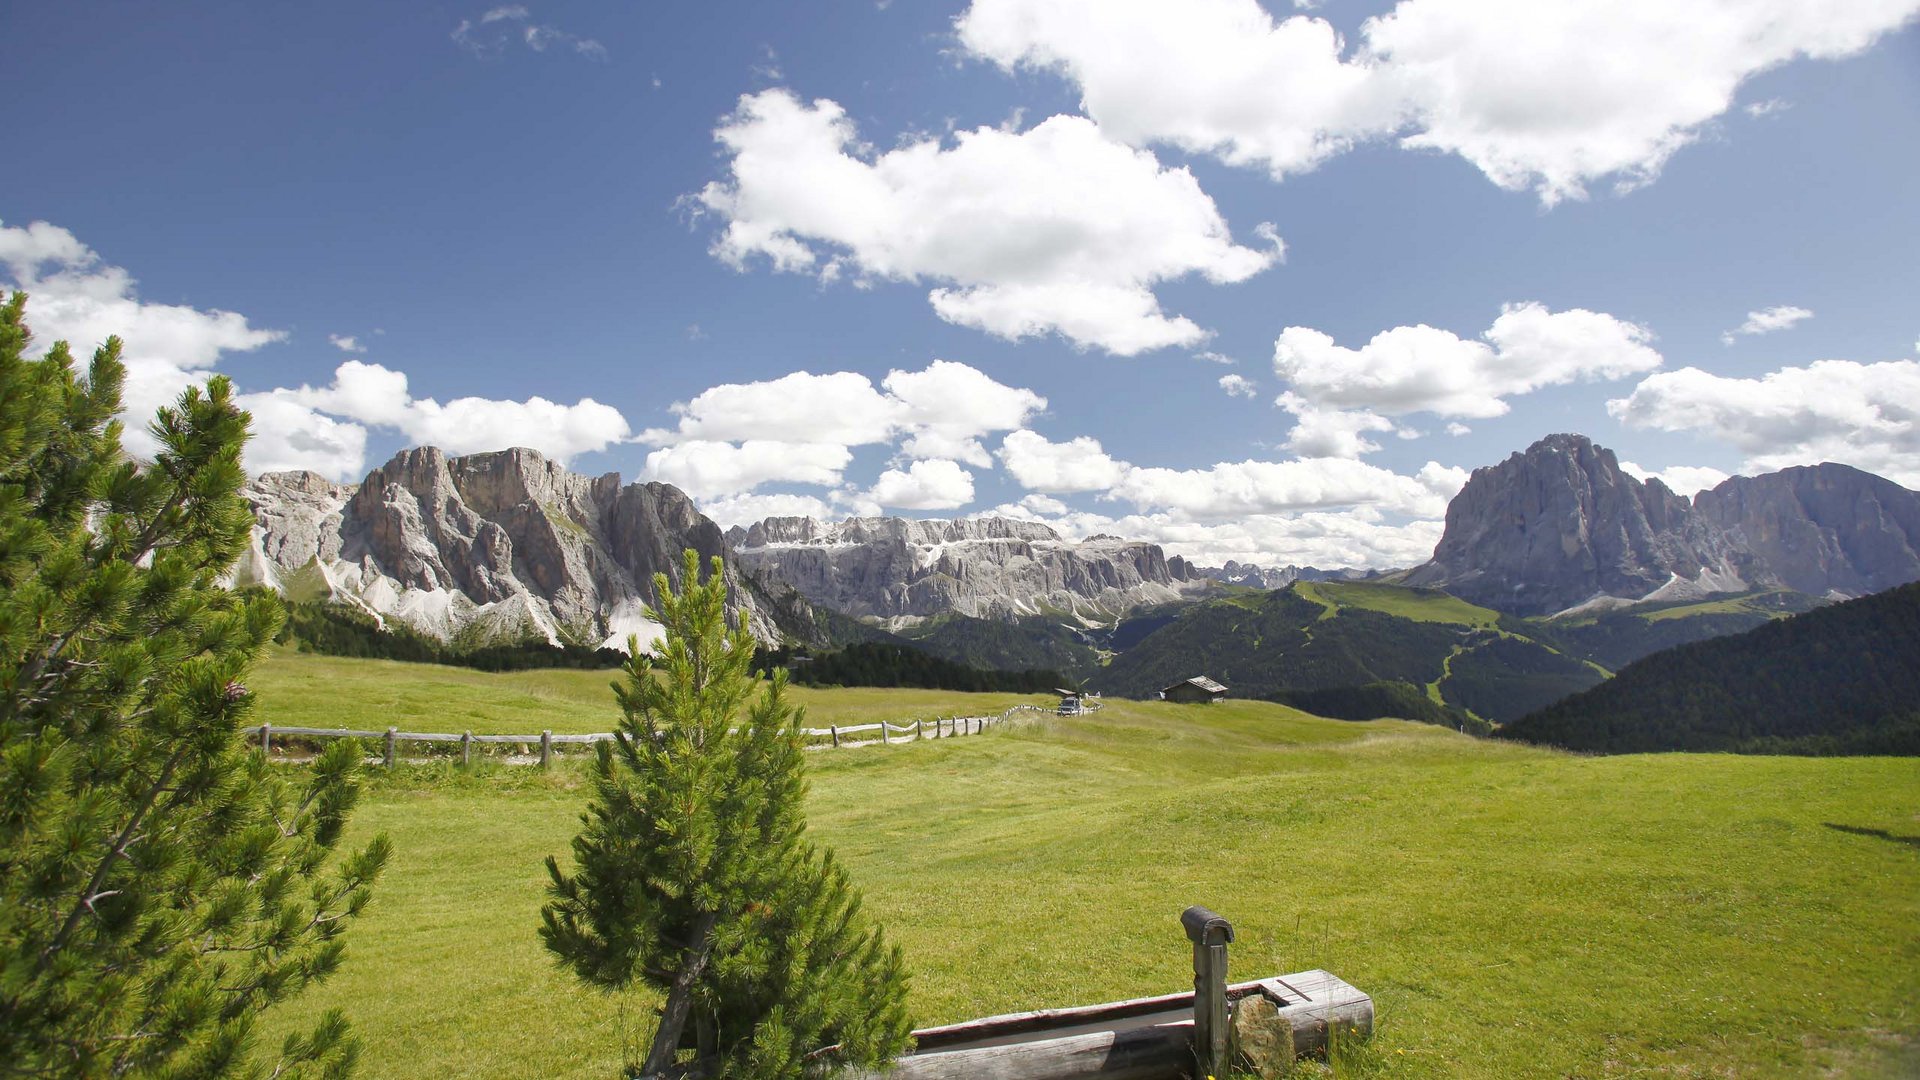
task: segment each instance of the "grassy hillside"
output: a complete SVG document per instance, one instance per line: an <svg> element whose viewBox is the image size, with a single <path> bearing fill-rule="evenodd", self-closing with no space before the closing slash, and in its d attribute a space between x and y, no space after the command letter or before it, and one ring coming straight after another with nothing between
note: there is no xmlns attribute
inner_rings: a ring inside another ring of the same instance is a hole
<svg viewBox="0 0 1920 1080"><path fill-rule="evenodd" d="M382 730L391 725L404 731L471 732L478 734L536 734L545 728L561 734L611 731L619 715L608 686L621 672L554 669L495 673L453 667L313 655L280 648L258 669L251 684L259 695L259 716L272 725ZM962 694L936 690L863 688L826 690L797 686L790 691L794 700L806 708L810 727L951 715L960 706L996 713L1018 702L1053 704L1054 697L1006 693Z"/></svg>
<svg viewBox="0 0 1920 1080"><path fill-rule="evenodd" d="M1299 582L1293 587L1300 595L1319 602L1336 611L1343 608L1365 609L1416 621L1441 623L1481 628L1494 628L1502 617L1498 612L1472 604L1435 589L1414 588L1367 582Z"/></svg>
<svg viewBox="0 0 1920 1080"><path fill-rule="evenodd" d="M1194 674L1207 674L1227 684L1236 696L1314 703L1342 716L1392 715L1452 724L1443 706L1490 721L1503 722L1597 683L1605 674L1526 635L1527 625L1435 590L1371 583L1297 582L1285 589L1219 599L1192 606L1158 625L1092 677L1091 685L1106 692L1140 699ZM1404 689L1426 696L1433 705L1418 716L1398 707L1390 713L1371 711L1405 699Z"/></svg>
<svg viewBox="0 0 1920 1080"><path fill-rule="evenodd" d="M1094 670L1101 661L1100 652L1090 642L1087 636L1058 618L1032 616L1013 621L980 619L956 614L932 620L903 632L909 644L939 658L981 670L1008 670L1051 669L1077 678Z"/></svg>
<svg viewBox="0 0 1920 1080"><path fill-rule="evenodd" d="M1500 732L1504 737L1589 751L1712 750L1821 753L1920 754L1920 583L1773 622L1747 633L1679 647L1630 664L1609 682L1521 719Z"/></svg>
<svg viewBox="0 0 1920 1080"><path fill-rule="evenodd" d="M965 739L813 755L810 809L816 836L834 845L910 962L919 1023L1180 989L1190 981L1190 952L1175 917L1188 903L1205 903L1235 920L1234 977L1326 967L1376 996L1379 1036L1340 1065L1339 1076L1448 1077L1711 1075L1766 1077L1905 1075L1920 1022L1920 760L1676 756L1581 758L1399 722L1335 723L1255 701L1200 708L1112 701L1102 713ZM367 1043L363 1077L608 1077L619 1064L618 1039L644 1035L647 1001L583 990L550 962L534 935L547 854L565 854L584 800L578 771L418 765L374 778L351 831L388 830L396 855L338 975L261 1032L269 1041L330 1005L347 1009ZM578 673L490 676L343 662L324 673L336 713L376 727L389 701L473 687L455 707L520 727L529 698L597 715ZM277 710L312 659L277 657L256 679L263 706ZM830 692L811 699L819 713L873 715L874 693ZM990 705L947 695L945 712Z"/></svg>
<svg viewBox="0 0 1920 1080"><path fill-rule="evenodd" d="M1588 658L1613 671L1659 651L1754 629L1782 617L1815 609L1822 601L1798 592L1778 590L1700 601L1641 606L1597 615L1555 620L1526 620L1530 634L1552 643L1562 652Z"/></svg>

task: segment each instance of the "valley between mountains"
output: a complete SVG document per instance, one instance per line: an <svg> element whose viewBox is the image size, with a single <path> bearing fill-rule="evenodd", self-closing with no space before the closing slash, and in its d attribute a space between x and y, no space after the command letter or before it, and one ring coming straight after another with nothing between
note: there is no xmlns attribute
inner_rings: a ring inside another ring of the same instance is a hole
<svg viewBox="0 0 1920 1080"><path fill-rule="evenodd" d="M1155 545L1106 535L1071 541L1043 523L993 516L949 520L772 518L724 532L673 486L579 476L527 449L451 457L429 447L405 451L352 486L301 473L265 474L245 489L256 515L255 542L235 581L274 589L314 617L432 641L445 657L487 648L599 650L652 641L653 574L673 576L684 547L723 561L733 612L765 646L799 654L883 645L986 671L1050 672L1097 692L1140 699L1199 673L1225 683L1235 697L1263 698L1344 719L1407 718L1485 733L1599 684L1627 665L1668 648L1755 629L1780 618L1920 580L1920 494L1846 465L1826 464L1728 480L1691 500L1623 471L1612 452L1579 435L1553 435L1474 474L1448 507L1445 532L1429 563L1390 571L1284 566L1200 567Z"/></svg>

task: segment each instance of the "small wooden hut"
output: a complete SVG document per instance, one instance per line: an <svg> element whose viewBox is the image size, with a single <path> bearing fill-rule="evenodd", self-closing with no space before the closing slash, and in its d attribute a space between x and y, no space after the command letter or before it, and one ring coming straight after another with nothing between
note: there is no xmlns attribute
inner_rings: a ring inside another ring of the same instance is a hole
<svg viewBox="0 0 1920 1080"><path fill-rule="evenodd" d="M1199 675L1164 688L1161 692L1162 699L1172 702L1183 703L1214 703L1224 699L1228 688L1204 675Z"/></svg>

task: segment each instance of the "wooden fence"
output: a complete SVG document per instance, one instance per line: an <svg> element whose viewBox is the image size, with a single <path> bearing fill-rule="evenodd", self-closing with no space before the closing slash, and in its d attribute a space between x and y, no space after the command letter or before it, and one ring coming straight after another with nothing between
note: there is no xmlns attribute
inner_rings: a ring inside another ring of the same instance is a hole
<svg viewBox="0 0 1920 1080"><path fill-rule="evenodd" d="M383 741L383 763L391 768L397 760L399 742L459 744L462 764L471 764L474 744L514 744L539 747L537 761L542 767L550 764L555 746L590 744L614 740L614 733L558 734L546 730L534 735L403 732L391 727L383 731L263 725L243 730L249 740L257 740L263 752L270 752L275 736L295 738L357 738ZM822 740L814 748L839 748L912 742L932 738L947 738L977 734L1011 722L1020 712L1055 712L1047 707L1023 704L1013 706L996 715L939 717L899 724L884 722L800 729L808 740ZM1087 712L1099 708L1099 702L1090 702Z"/></svg>

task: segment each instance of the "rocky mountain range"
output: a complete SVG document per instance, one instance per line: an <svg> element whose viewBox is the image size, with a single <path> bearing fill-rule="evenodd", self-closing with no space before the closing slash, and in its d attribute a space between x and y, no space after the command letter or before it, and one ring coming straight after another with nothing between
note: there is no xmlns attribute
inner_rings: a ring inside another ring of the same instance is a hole
<svg viewBox="0 0 1920 1080"><path fill-rule="evenodd" d="M1777 587L1836 598L1855 596L1920 579L1920 494L1849 466L1830 463L1729 480L1689 502L1656 479L1640 480L1622 471L1613 452L1578 434L1549 436L1498 464L1478 469L1448 507L1444 534L1431 561L1406 574L1404 584L1440 588L1471 602L1526 616Z"/></svg>
<svg viewBox="0 0 1920 1080"><path fill-rule="evenodd" d="M1202 597L1223 582L1276 589L1297 580L1354 580L1368 572L1240 564L1200 569L1152 544L1103 535L1074 543L1044 524L996 517L951 520L771 518L724 533L678 489L659 483L622 484L617 473L587 478L524 448L458 457L423 447L402 452L357 484L339 484L310 473L263 474L244 489L256 513L255 544L235 580L277 588L294 599L336 601L459 645L535 640L593 645L651 638L658 628L644 617L654 572L677 576L681 549L723 558L735 612L762 641L829 641L841 615L901 631L950 614L1005 621L1041 616L1071 624L1110 623L1132 611ZM1474 474L1448 508L1445 532L1430 562L1391 578L1407 585L1438 587L1471 602L1515 614L1542 615L1770 588L1840 599L1920 580L1920 494L1843 464L1824 464L1729 480L1691 500L1624 472L1612 452L1579 435L1555 435Z"/></svg>
<svg viewBox="0 0 1920 1080"><path fill-rule="evenodd" d="M998 517L946 520L914 520L887 517L854 518L832 524L805 517L776 517L729 531L727 539L742 569L769 586L789 586L815 605L900 628L949 613L1000 620L1047 613L1084 621L1109 621L1138 606L1176 601L1211 588L1213 583L1180 558L1168 558L1158 545L1102 535L1072 543L1044 524Z"/></svg>
<svg viewBox="0 0 1920 1080"><path fill-rule="evenodd" d="M1230 560L1222 567L1197 567L1196 571L1199 575L1224 584L1237 585L1271 590L1283 588L1297 580L1311 581L1334 581L1369 580L1392 572L1386 571L1343 567L1325 570L1309 566L1287 565L1275 568Z"/></svg>
<svg viewBox="0 0 1920 1080"><path fill-rule="evenodd" d="M272 587L293 598L350 604L381 620L394 618L440 640L488 643L538 639L591 645L623 643L628 633L650 641L659 629L644 615L656 571L678 581L681 553L687 547L725 559L734 610L762 640L778 640L774 605L752 582L742 579L721 531L678 488L656 483L622 485L618 474L582 477L526 448L452 458L431 447L403 451L356 485L337 484L309 472L262 474L243 489L257 516L253 551L236 570L236 582Z"/></svg>

